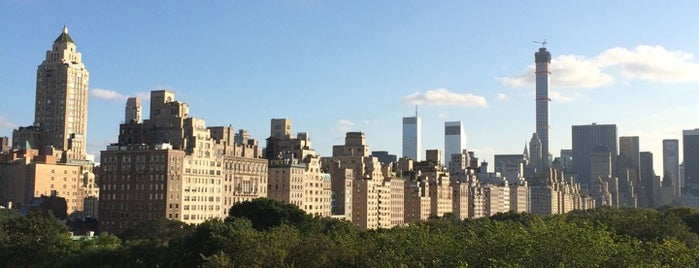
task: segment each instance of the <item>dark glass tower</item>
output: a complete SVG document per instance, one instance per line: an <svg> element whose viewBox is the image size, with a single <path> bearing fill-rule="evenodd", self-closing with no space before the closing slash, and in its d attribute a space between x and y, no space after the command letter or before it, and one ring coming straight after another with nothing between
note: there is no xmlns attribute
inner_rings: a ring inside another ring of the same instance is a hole
<svg viewBox="0 0 699 268"><path fill-rule="evenodd" d="M692 130L683 130L683 154L685 181L685 185L689 187L693 190L692 195L699 196L699 129Z"/></svg>
<svg viewBox="0 0 699 268"><path fill-rule="evenodd" d="M586 188L592 186L591 165L590 159L593 150L597 145L607 147L611 154L615 156L618 154L617 143L617 130L616 125L610 124L597 124L593 123L592 125L576 125L572 126L572 154L573 165L577 174L577 179L581 184L582 187ZM616 157L612 157L612 176L616 177L615 172L617 168Z"/></svg>

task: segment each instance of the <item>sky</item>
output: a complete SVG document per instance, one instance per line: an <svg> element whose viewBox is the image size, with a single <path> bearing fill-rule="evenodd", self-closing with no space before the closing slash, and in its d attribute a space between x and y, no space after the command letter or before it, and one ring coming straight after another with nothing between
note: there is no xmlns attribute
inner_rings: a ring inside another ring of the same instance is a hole
<svg viewBox="0 0 699 268"><path fill-rule="evenodd" d="M494 154L521 153L535 130L534 54L545 40L552 55L550 83L550 148L554 156L571 145L571 125L592 124L617 124L619 136L640 136L640 150L654 153L656 173L662 174L662 139L681 139L681 130L698 128L699 51L699 1L537 1L275 1L122 1L88 1L0 0L0 59L0 136L10 136L14 128L33 124L36 70L65 24L90 74L88 120L88 153L97 155L117 138L127 96L141 96L144 100L144 118L148 118L148 98L150 90L174 90L177 100L189 103L191 116L205 119L208 126L232 125L236 129L247 129L262 145L269 134L271 118L291 118L293 132L308 132L316 151L325 156L331 155L333 145L342 145L346 131L364 131L370 149L401 155L402 117L414 115L416 103L422 121L423 149L443 149L444 121L464 121L468 148L485 161L492 162Z"/></svg>

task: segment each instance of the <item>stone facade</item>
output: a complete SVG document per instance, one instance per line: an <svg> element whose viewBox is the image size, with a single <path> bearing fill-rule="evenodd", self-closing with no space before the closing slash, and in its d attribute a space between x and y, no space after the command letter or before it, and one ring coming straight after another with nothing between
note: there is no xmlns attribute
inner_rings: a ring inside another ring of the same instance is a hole
<svg viewBox="0 0 699 268"><path fill-rule="evenodd" d="M312 147L309 135L303 132L298 133L296 137L291 136L292 126L291 119L271 119L271 131L264 154L270 162L270 173L269 198L296 205L309 214L319 216L330 216L332 211L332 189L331 174L322 170L319 156Z"/></svg>
<svg viewBox="0 0 699 268"><path fill-rule="evenodd" d="M37 72L35 118L34 126L39 126L41 134L41 144L31 144L43 153L44 147L51 146L66 153L61 162L65 162L71 159L82 160L86 159L87 109L89 73L82 61L81 53L77 52L75 44L68 34L68 30L64 27L63 32L54 42L51 50L46 52L46 58L39 66Z"/></svg>
<svg viewBox="0 0 699 268"><path fill-rule="evenodd" d="M203 119L189 117L188 104L174 100L174 93L164 90L151 92L150 118L141 123L134 120L120 125L119 143L111 145L101 154L101 178L102 182L99 209L101 229L108 231L117 232L133 226L143 220L154 218L166 218L196 224L209 219L226 217L231 206L236 203L267 196L268 165L256 141L246 136L241 139L241 143L234 142L236 135L231 127L207 127ZM241 130L238 136L246 132Z"/></svg>
<svg viewBox="0 0 699 268"><path fill-rule="evenodd" d="M67 215L72 218L83 218L86 213L85 203L87 202L89 211L87 216L92 216L93 204L86 200L94 200L99 195L98 191L91 190L96 188L92 166L76 165L61 163L52 155L42 155L35 149L28 150L16 150L8 154L0 154L0 205L7 205L10 201L14 207L21 208L29 206L32 199L44 196L56 196L64 198L67 204Z"/></svg>
<svg viewBox="0 0 699 268"><path fill-rule="evenodd" d="M337 145L333 147L333 156L322 158L322 168L330 173L333 187L333 192L337 194L348 186L341 187L340 185L348 185L347 174L343 174L342 169L351 170L352 176L351 216L348 220L360 227L366 229L389 228L396 222L400 222L397 218L399 214L392 213L392 209L403 200L392 200L392 198L400 198L402 194L392 193L393 190L397 190L400 185L399 181L392 182L392 178L386 178L382 165L376 157L370 156L364 133L358 132L347 132L344 145ZM347 202L345 202L345 212L347 209Z"/></svg>

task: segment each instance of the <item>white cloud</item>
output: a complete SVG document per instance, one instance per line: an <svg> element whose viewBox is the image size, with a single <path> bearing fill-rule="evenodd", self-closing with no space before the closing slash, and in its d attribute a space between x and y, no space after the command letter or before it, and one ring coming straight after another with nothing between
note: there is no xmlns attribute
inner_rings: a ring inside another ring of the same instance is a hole
<svg viewBox="0 0 699 268"><path fill-rule="evenodd" d="M502 101L506 101L509 100L509 96L505 95L507 94L502 93L498 93L497 95L497 99Z"/></svg>
<svg viewBox="0 0 699 268"><path fill-rule="evenodd" d="M96 88L89 91L90 96L95 97L101 99L117 101L124 101L130 97L137 97L143 100L150 100L150 92L137 92L132 95L123 94L113 90L98 88Z"/></svg>
<svg viewBox="0 0 699 268"><path fill-rule="evenodd" d="M486 106L487 102L484 97L467 93L456 93L440 87L439 89L429 90L423 93L416 92L403 98L403 102L417 105L440 106L460 106L465 107Z"/></svg>
<svg viewBox="0 0 699 268"><path fill-rule="evenodd" d="M555 101L558 102L570 102L580 97L581 97L581 95L576 93L567 94L563 94L559 91L551 90L549 94L550 99Z"/></svg>
<svg viewBox="0 0 699 268"><path fill-rule="evenodd" d="M89 91L90 96L91 96L102 99L109 100L125 100L126 98L127 97L122 94L112 90L97 88L96 88Z"/></svg>
<svg viewBox="0 0 699 268"><path fill-rule="evenodd" d="M699 81L699 63L693 60L693 55L689 53L681 51L669 51L661 46L638 46L632 51L622 48L616 48L605 51L600 57L600 65L611 66L618 65L619 71L623 78L630 80L640 80L669 83L694 82Z"/></svg>
<svg viewBox="0 0 699 268"><path fill-rule="evenodd" d="M384 126L385 124L384 120L382 119L364 119L366 120L362 120L362 122L364 125L371 126Z"/></svg>
<svg viewBox="0 0 699 268"><path fill-rule="evenodd" d="M150 92L137 92L136 94L135 92L135 97L137 97L141 99L142 100L150 100Z"/></svg>
<svg viewBox="0 0 699 268"><path fill-rule="evenodd" d="M17 128L18 125L14 123L7 120L4 116L0 116L0 129L13 129Z"/></svg>
<svg viewBox="0 0 699 268"><path fill-rule="evenodd" d="M340 119L337 123L335 129L339 132L341 132L344 136L344 133L348 132L354 127L355 123L349 120L344 119Z"/></svg>
<svg viewBox="0 0 699 268"><path fill-rule="evenodd" d="M617 80L624 82L637 81L647 81L665 83L699 82L699 62L694 61L693 54L681 51L670 51L661 46L653 46L641 45L631 50L620 47L609 49L592 58L587 58L577 55L563 55L556 57L551 60L550 72L551 86L555 88L594 88L611 85ZM501 84L511 87L529 87L534 85L534 64L527 67L523 73L515 76L500 78Z"/></svg>

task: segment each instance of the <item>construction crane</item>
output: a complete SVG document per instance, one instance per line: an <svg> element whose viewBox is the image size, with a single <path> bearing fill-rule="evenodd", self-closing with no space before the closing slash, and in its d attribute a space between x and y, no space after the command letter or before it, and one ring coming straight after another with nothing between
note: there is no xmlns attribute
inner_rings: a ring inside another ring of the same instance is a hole
<svg viewBox="0 0 699 268"><path fill-rule="evenodd" d="M532 41L533 43L537 43L542 45L542 47L545 47L547 43L546 39L542 40L544 41Z"/></svg>

